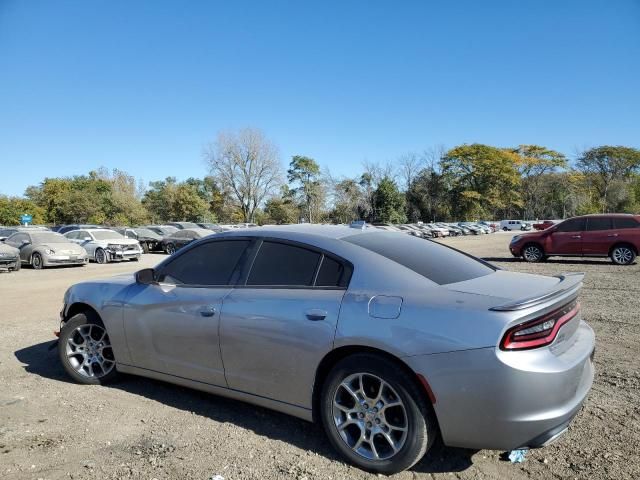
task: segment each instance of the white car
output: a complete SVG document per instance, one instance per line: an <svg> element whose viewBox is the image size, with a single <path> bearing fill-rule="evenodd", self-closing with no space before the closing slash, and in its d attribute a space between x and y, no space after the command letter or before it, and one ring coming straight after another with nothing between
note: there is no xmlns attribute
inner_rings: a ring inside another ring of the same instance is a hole
<svg viewBox="0 0 640 480"><path fill-rule="evenodd" d="M98 263L102 264L114 261L125 260L139 260L142 253L141 246L137 240L125 237L119 233L113 230L99 228L101 229L90 229L74 230L66 233L64 236L73 242L83 247L87 252L90 259Z"/></svg>

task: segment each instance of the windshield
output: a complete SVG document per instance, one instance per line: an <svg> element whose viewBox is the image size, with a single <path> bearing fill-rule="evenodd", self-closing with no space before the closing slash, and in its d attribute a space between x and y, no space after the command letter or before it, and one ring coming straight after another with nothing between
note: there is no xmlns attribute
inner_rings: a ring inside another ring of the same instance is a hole
<svg viewBox="0 0 640 480"><path fill-rule="evenodd" d="M58 243L69 243L69 240L61 234L50 232L44 232L40 233L30 233L32 240L33 244Z"/></svg>
<svg viewBox="0 0 640 480"><path fill-rule="evenodd" d="M383 256L419 274L440 285L461 282L493 273L495 269L482 261L439 243L418 238L413 236L382 232L373 232L345 237L344 240Z"/></svg>
<svg viewBox="0 0 640 480"><path fill-rule="evenodd" d="M102 230L98 230L96 231L92 231L90 232L96 240L124 239L122 238L125 238L120 234L114 231Z"/></svg>

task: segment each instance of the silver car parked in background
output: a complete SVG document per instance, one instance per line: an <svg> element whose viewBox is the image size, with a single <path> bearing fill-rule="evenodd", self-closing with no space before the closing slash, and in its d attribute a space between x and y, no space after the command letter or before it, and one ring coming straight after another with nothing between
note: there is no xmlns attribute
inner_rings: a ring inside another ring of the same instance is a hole
<svg viewBox="0 0 640 480"><path fill-rule="evenodd" d="M80 246L70 241L64 236L55 232L40 230L24 230L13 234L5 240L5 244L15 247L19 249L21 262L39 270L45 267L68 265L84 265L88 262L88 258L86 250Z"/></svg>
<svg viewBox="0 0 640 480"><path fill-rule="evenodd" d="M261 405L311 421L321 421L332 444L349 461L368 471L389 474L411 467L425 454L438 434L446 445L471 448L508 449L545 446L560 436L580 409L593 381L594 332L581 318L577 297L582 284L582 274L549 277L507 272L436 242L394 232L333 226L304 225L247 229L213 235L190 244L154 269L141 270L134 276L84 282L71 287L65 294L58 350L63 367L79 383L96 384L114 380L119 371L150 377Z"/></svg>
<svg viewBox="0 0 640 480"><path fill-rule="evenodd" d="M86 249L90 259L94 260L98 263L102 264L114 261L129 260L139 260L142 250L138 241L134 239L126 238L118 232L109 229L98 228L92 229L73 230L63 235L70 240Z"/></svg>

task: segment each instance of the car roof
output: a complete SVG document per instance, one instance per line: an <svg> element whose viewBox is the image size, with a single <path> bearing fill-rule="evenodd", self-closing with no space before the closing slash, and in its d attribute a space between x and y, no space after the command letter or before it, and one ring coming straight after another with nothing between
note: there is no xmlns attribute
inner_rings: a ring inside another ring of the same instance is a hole
<svg viewBox="0 0 640 480"><path fill-rule="evenodd" d="M227 236L271 236L285 238L316 236L324 238L339 239L350 236L375 231L375 229L361 229L338 225L299 224L293 225L265 226L248 229L238 229L217 234Z"/></svg>

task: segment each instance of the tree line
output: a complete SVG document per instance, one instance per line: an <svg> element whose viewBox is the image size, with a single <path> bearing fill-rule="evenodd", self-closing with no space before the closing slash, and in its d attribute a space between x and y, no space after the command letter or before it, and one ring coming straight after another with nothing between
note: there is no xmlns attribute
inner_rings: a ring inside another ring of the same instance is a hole
<svg viewBox="0 0 640 480"><path fill-rule="evenodd" d="M445 221L511 218L560 218L589 213L622 212L637 213L640 209L640 150L623 146L600 146L580 152L571 163L563 153L538 145L523 145L505 148L481 144L463 144L450 149L439 147L404 155L387 164L364 163L360 174L351 178L336 178L315 159L302 155L293 156L284 169L276 145L259 130L247 128L234 132L222 132L202 152L210 174L202 178L190 178L179 182L175 176L143 184L124 171L100 169L76 177L46 178L38 185L28 187L23 197L0 196L0 224L17 224L21 215L28 212L38 224L91 223L114 225L135 225L175 220L204 222L278 224L305 222L345 223L362 219L370 222Z"/></svg>

